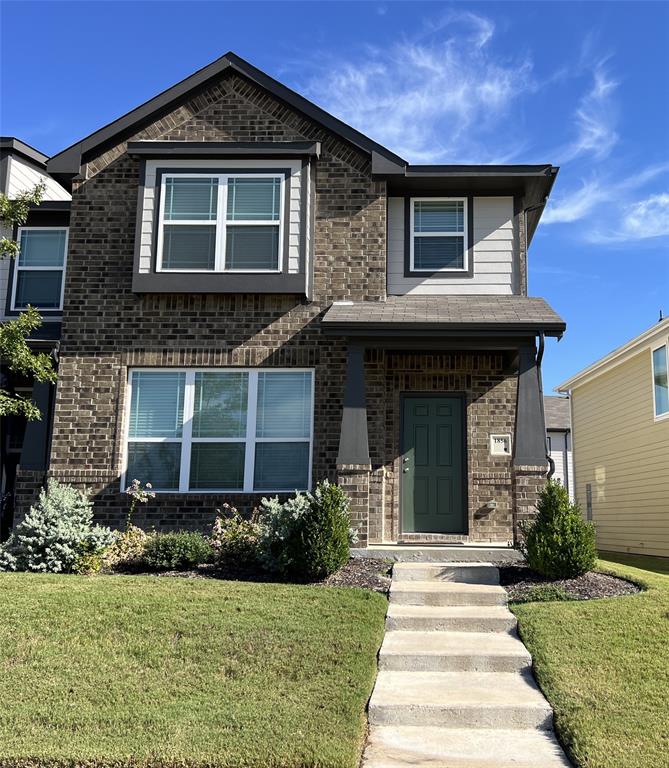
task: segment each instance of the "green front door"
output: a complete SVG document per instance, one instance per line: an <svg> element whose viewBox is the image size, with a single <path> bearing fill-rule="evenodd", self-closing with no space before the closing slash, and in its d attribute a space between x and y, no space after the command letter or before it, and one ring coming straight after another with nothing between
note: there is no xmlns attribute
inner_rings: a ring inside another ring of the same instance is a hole
<svg viewBox="0 0 669 768"><path fill-rule="evenodd" d="M402 528L404 532L442 533L459 534L466 533L466 518L464 488L465 479L463 398L455 396L406 395L403 399L403 419L401 449L401 474Z"/></svg>

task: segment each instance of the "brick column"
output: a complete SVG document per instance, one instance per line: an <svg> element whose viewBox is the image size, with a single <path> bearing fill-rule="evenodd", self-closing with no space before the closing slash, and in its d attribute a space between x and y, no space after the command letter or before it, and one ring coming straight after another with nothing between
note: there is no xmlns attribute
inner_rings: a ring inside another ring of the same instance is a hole
<svg viewBox="0 0 669 768"><path fill-rule="evenodd" d="M367 545L369 537L369 509L371 464L337 464L337 477L338 483L350 498L350 510L352 525L358 532L358 546L363 547Z"/></svg>
<svg viewBox="0 0 669 768"><path fill-rule="evenodd" d="M520 539L519 522L526 520L532 520L536 514L536 506L539 496L545 485L547 472L546 466L526 465L514 466L513 475L513 488L514 508L513 513L514 535L514 545L518 545Z"/></svg>

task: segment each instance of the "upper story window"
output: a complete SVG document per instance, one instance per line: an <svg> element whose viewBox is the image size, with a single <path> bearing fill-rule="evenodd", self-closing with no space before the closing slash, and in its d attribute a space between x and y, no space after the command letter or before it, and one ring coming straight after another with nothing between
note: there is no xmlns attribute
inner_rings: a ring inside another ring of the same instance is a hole
<svg viewBox="0 0 669 768"><path fill-rule="evenodd" d="M15 263L11 307L12 311L24 309L30 305L41 310L61 310L63 306L64 275L66 260L68 229L64 227L21 227L18 232L19 254Z"/></svg>
<svg viewBox="0 0 669 768"><path fill-rule="evenodd" d="M468 267L467 262L467 198L413 198L411 202L410 217L410 271L415 272L466 271Z"/></svg>
<svg viewBox="0 0 669 768"><path fill-rule="evenodd" d="M665 344L652 351L654 410L655 417L663 417L669 415L669 384L668 345Z"/></svg>
<svg viewBox="0 0 669 768"><path fill-rule="evenodd" d="M198 272L281 272L282 262L284 177L280 174L166 174L162 180L158 249L158 271Z"/></svg>

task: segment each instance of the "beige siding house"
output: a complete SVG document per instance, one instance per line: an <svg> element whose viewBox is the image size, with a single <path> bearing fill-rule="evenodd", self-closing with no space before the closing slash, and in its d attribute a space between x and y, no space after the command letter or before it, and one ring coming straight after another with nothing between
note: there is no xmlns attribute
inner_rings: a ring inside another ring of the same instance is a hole
<svg viewBox="0 0 669 768"><path fill-rule="evenodd" d="M667 375L669 355L669 317L561 384L556 391L571 394L574 465L574 487L576 499L586 516L596 523L598 545L601 550L669 556L669 387Z"/></svg>

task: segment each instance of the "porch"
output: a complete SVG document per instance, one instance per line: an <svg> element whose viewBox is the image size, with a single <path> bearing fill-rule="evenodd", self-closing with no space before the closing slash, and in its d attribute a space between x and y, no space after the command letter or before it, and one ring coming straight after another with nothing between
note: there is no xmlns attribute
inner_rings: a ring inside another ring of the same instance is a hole
<svg viewBox="0 0 669 768"><path fill-rule="evenodd" d="M351 495L353 516L363 545L399 544L403 545L462 546L481 543L509 548L517 542L518 522L533 515L535 502L545 478L547 465L540 369L544 335L560 336L565 324L542 300L523 297L393 297L382 303L342 303L333 305L322 322L325 332L347 338L347 370L337 466L338 479Z"/></svg>

